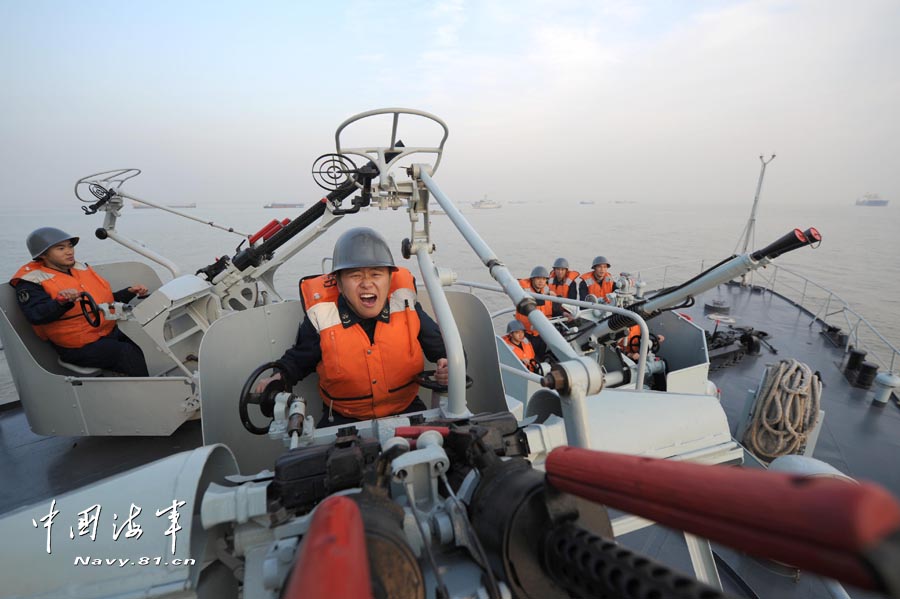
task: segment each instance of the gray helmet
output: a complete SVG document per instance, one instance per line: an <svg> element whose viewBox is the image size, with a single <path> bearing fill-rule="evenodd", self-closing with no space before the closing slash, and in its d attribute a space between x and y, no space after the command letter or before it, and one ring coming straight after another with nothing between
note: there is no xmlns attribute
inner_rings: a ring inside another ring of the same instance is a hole
<svg viewBox="0 0 900 599"><path fill-rule="evenodd" d="M526 331L525 326L518 320L511 320L507 325L506 331L508 335L509 334L516 331Z"/></svg>
<svg viewBox="0 0 900 599"><path fill-rule="evenodd" d="M333 254L332 273L345 269L389 266L392 271L397 270L391 252L385 239L373 229L365 227L349 229L341 235L335 244Z"/></svg>
<svg viewBox="0 0 900 599"><path fill-rule="evenodd" d="M549 278L549 273L546 267L540 266L535 266L532 271L529 278L541 277L545 278Z"/></svg>
<svg viewBox="0 0 900 599"><path fill-rule="evenodd" d="M596 256L593 261L591 266L593 268L600 264L604 264L608 267L612 266L611 265L606 257L601 255L602 256Z"/></svg>
<svg viewBox="0 0 900 599"><path fill-rule="evenodd" d="M562 268L569 269L569 263L567 259L560 257L555 260L553 264L553 268Z"/></svg>
<svg viewBox="0 0 900 599"><path fill-rule="evenodd" d="M31 232L26 239L27 248L31 256L35 260L53 246L67 240L71 240L74 247L79 241L79 237L73 236L59 229L51 227L42 227Z"/></svg>

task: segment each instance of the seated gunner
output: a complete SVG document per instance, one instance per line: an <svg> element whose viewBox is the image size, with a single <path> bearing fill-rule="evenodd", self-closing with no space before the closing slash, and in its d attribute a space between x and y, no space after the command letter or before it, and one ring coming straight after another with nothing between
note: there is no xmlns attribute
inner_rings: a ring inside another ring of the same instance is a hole
<svg viewBox="0 0 900 599"><path fill-rule="evenodd" d="M396 267L387 243L377 232L369 228L354 228L341 235L334 248L331 274L303 279L300 290L307 316L300 326L295 344L277 362L289 387L314 371L318 373L320 394L328 412L318 425L329 426L428 409L418 396L419 386L414 379L424 367L423 354L438 367L434 379L445 386L449 379L446 352L439 328L416 300L415 281L409 270ZM256 388L260 393L270 381L283 377L280 372L271 377L260 380Z"/></svg>

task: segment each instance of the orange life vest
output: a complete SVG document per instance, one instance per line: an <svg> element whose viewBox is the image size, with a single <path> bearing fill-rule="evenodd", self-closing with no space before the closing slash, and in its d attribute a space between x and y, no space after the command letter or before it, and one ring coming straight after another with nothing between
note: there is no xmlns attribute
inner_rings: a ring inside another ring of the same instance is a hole
<svg viewBox="0 0 900 599"><path fill-rule="evenodd" d="M555 275L548 279L548 286L553 293L558 296L564 298L568 297L570 285L576 284L575 281L579 278L580 273L572 270L568 270L564 282L560 283L555 283L556 279Z"/></svg>
<svg viewBox="0 0 900 599"><path fill-rule="evenodd" d="M339 293L334 275L324 275L302 280L300 284L302 298L307 317L319 334L322 359L316 368L319 378L319 390L325 405L341 415L357 419L370 419L401 413L415 398L419 389L414 377L422 371L424 364L423 352L418 340L420 322L415 309L416 295L413 275L406 269L401 268L392 273L389 294L390 323L377 320L373 344L360 324L343 327L337 303Z"/></svg>
<svg viewBox="0 0 900 599"><path fill-rule="evenodd" d="M599 299L604 300L609 292L610 293L615 289L615 279L607 272L599 283L592 271L582 275L582 279L587 285L587 293L593 295Z"/></svg>
<svg viewBox="0 0 900 599"><path fill-rule="evenodd" d="M508 333L502 338L513 351L519 360L532 372L538 372L538 365L535 358L535 351L533 346L527 337L523 338L521 347L514 343Z"/></svg>
<svg viewBox="0 0 900 599"><path fill-rule="evenodd" d="M522 288L530 292L550 295L550 290L548 286L543 289L536 292L532 287L530 278L518 279L518 281ZM544 300L536 300L538 303L536 309L544 313L549 319L552 315L552 310L553 306L552 302ZM530 321L527 316L520 314L517 311L514 317L525 325L527 331L535 335L540 335L532 326ZM539 303L543 301L543 304Z"/></svg>
<svg viewBox="0 0 900 599"><path fill-rule="evenodd" d="M641 333L639 325L635 324L629 328L626 336L619 340L619 347L627 353L632 353L632 343L633 339L640 338ZM640 342L634 342L636 346Z"/></svg>
<svg viewBox="0 0 900 599"><path fill-rule="evenodd" d="M59 292L65 289L74 289L88 292L98 304L114 302L113 293L109 283L87 265L76 262L68 274L45 266L41 261L32 261L20 268L10 280L11 285L16 286L22 280L41 285L51 298L55 298ZM75 305L58 319L49 323L32 326L35 332L41 339L50 341L59 347L72 348L79 348L108 335L116 326L114 321L109 321L100 313L101 322L99 327L91 327L82 314L80 303L76 301Z"/></svg>

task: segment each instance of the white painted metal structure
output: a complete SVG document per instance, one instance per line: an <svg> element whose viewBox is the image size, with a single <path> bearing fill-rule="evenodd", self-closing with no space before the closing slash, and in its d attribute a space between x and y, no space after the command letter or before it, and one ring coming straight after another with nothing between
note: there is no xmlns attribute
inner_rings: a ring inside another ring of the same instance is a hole
<svg viewBox="0 0 900 599"><path fill-rule="evenodd" d="M259 473L288 447L330 444L338 427L315 428L321 409L315 374L278 398L268 436L253 436L238 421L238 388L253 366L276 359L292 341L303 313L298 302L272 303L271 262L243 272L229 268L207 285L190 276L160 287L121 324L138 324L142 348L159 349L179 370L185 360L183 343L197 344L205 448L173 456L149 466L61 497L57 505L70 510L103 500L123 515L137 498L156 509L181 498L186 501L180 544L182 555L204 560L204 577L198 568L105 569L98 579L96 569L20 578L3 593L15 597L238 597L233 578L241 578L243 598L277 597L312 514L275 522L267 511L266 488L272 473ZM539 310L529 311L529 318L559 359L553 371L567 382L551 390L539 385L494 334L489 312L475 295L444 289L455 281L454 273L434 268L430 254L435 250L427 223L430 192L514 304L527 312L533 300L431 178L440 161L447 130L441 119L420 111L389 108L352 117L337 129L337 152L364 156L378 167L379 179L372 191L373 205L406 208L411 222L409 254L417 257L428 295L422 303L435 314L448 350L450 381L448 394L436 396L425 417L455 418L479 412L511 412L517 416L533 464L540 468L553 448L570 445L708 464L740 462L743 451L731 438L724 412L716 397L708 394L708 362L702 330L670 312L657 319L668 340L660 351L670 362L667 393L644 390L643 372L648 350L648 328L636 315L642 334L640 362L625 367L639 384L623 385L625 373L609 373L597 354L585 355L567 342ZM466 533L456 505L437 494L438 480L446 474L447 456L440 443L420 436L418 445L393 464L393 498L404 509L407 541L418 557L429 551L452 597L487 596L477 564L456 551ZM389 145L350 149L341 146L340 132L361 118L386 114L394 117ZM439 145L406 149L390 161L385 157L395 149L400 116L423 117L439 123L445 134ZM140 544L94 545L92 552L138 559L143 555L166 555L167 537L157 524ZM687 536L696 575L716 586L718 580L708 542ZM48 509L35 505L0 519L2 538L35 533L30 520ZM360 435L389 443L398 427L410 424L409 414L357 424ZM293 240L285 254L296 253L337 219L329 205L321 225ZM433 155L434 164L413 163L402 180L393 169L412 154ZM624 515L612 524L621 534L652 523ZM447 525L427 538L414 526L418 518ZM470 499L479 481L470 475L458 492L461 502ZM62 563L84 549L83 538L53 558ZM289 434L286 421L294 414L301 415L302 430ZM23 573L30 557L23 552L9 568ZM238 465L244 477L225 481ZM467 371L475 381L468 393L464 387ZM73 378L57 374L71 387ZM230 447L234 462L220 444ZM180 326L166 326L174 317ZM22 360L33 352L19 351Z"/></svg>

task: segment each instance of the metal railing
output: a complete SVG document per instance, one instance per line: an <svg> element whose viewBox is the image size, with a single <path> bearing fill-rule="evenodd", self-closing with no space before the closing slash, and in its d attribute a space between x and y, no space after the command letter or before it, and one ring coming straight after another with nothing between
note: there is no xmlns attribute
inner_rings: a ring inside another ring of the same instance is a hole
<svg viewBox="0 0 900 599"><path fill-rule="evenodd" d="M882 368L893 372L900 364L900 350L887 339L863 316L832 290L819 284L805 276L784 266L769 266L770 273L757 271L758 276L765 281L766 288L787 298L811 314L810 328L816 321L825 327L833 326L842 329L847 336L843 344L845 353L851 346L867 351L866 359L877 362Z"/></svg>
<svg viewBox="0 0 900 599"><path fill-rule="evenodd" d="M751 284L763 287L788 299L810 314L810 327L817 323L824 328L838 326L847 336L843 343L843 349L846 353L852 347L867 351L866 359L876 362L884 369L894 372L900 367L900 350L880 333L867 319L854 309L834 291L787 267L771 264L764 268L751 272ZM666 287L667 282L679 282L703 271L706 264L713 264L711 260L696 259L634 270L632 274L640 277L650 289Z"/></svg>
<svg viewBox="0 0 900 599"><path fill-rule="evenodd" d="M875 362L888 371L895 372L900 368L900 350L879 332L870 322L834 291L787 267L770 264L764 268L752 272L750 283L785 297L810 314L810 327L817 323L824 328L837 327L847 334L846 340L842 339L844 353L851 347L867 351L866 359ZM705 270L707 264L714 265L714 261L707 259L694 259L632 270L629 273L647 283L648 289L663 289L669 284L676 284L692 277ZM492 313L492 318L514 311L506 309Z"/></svg>

